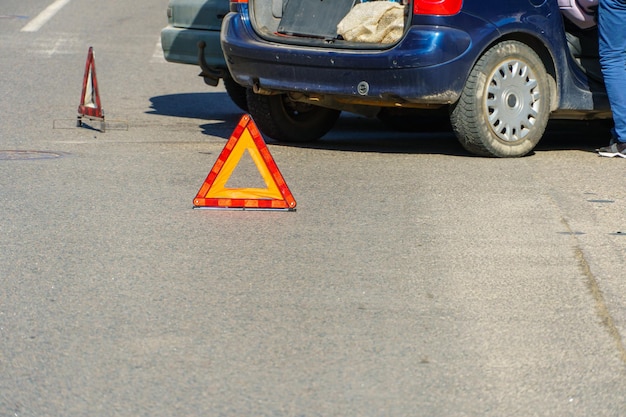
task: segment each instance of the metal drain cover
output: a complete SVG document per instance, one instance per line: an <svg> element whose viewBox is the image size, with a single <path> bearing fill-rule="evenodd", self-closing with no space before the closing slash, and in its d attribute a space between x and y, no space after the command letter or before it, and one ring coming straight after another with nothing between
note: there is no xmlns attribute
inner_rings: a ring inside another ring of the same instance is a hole
<svg viewBox="0 0 626 417"><path fill-rule="evenodd" d="M61 152L44 151L24 150L0 150L0 160L30 160L51 159L62 158L65 154Z"/></svg>

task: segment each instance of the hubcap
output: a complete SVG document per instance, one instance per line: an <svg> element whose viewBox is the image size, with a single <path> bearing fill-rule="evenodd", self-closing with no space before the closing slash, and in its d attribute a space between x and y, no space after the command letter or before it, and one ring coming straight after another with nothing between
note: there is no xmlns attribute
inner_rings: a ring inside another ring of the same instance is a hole
<svg viewBox="0 0 626 417"><path fill-rule="evenodd" d="M534 73L526 63L518 60L510 60L501 64L491 75L487 88L487 93L485 99L485 105L490 126L497 137L506 142L514 142L524 138L531 130L537 119L541 97L541 92L538 88L538 84Z"/></svg>

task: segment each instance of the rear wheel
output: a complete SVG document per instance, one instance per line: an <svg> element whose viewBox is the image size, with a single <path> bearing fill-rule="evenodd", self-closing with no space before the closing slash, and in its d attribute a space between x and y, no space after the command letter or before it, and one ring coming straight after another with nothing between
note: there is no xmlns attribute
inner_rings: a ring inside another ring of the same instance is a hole
<svg viewBox="0 0 626 417"><path fill-rule="evenodd" d="M245 112L248 112L248 107L247 103L246 92L247 88L239 84L229 75L225 75L223 79L224 86L227 93L229 97L239 108Z"/></svg>
<svg viewBox="0 0 626 417"><path fill-rule="evenodd" d="M328 132L334 125L340 114L340 111L292 101L285 94L277 95L264 95L256 94L249 88L247 94L247 100L249 111L257 125L262 132L275 140L287 142L308 142L318 140Z"/></svg>
<svg viewBox="0 0 626 417"><path fill-rule="evenodd" d="M453 107L451 114L451 123L457 137L462 145L470 152L484 156L507 157L519 157L527 154L535 147L543 135L550 115L550 96L547 72L540 58L528 45L515 41L506 41L494 46L483 55L473 68L459 100Z"/></svg>

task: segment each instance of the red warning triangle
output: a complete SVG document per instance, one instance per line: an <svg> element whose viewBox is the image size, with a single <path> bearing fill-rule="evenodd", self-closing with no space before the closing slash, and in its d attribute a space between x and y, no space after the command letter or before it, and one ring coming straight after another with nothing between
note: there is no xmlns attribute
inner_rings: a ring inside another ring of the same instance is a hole
<svg viewBox="0 0 626 417"><path fill-rule="evenodd" d="M250 115L246 114L241 119L199 191L194 201L194 208L224 208L270 210L295 210L296 202L262 138L256 125ZM240 160L247 150L266 184L266 188L227 188L226 184Z"/></svg>
<svg viewBox="0 0 626 417"><path fill-rule="evenodd" d="M78 109L79 116L85 116L91 118L104 119L104 113L101 105L96 74L94 55L93 48L90 46L88 53L85 70L81 99Z"/></svg>

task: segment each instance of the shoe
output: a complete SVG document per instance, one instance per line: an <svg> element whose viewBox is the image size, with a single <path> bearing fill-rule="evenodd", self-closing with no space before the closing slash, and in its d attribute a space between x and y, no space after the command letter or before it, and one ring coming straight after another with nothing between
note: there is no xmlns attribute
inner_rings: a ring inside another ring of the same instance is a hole
<svg viewBox="0 0 626 417"><path fill-rule="evenodd" d="M619 157L626 158L626 142L615 142L608 146L598 149L598 155L605 157L613 157L617 156Z"/></svg>
<svg viewBox="0 0 626 417"><path fill-rule="evenodd" d="M614 129L611 129L611 138L609 142L609 146L610 146L616 143L620 143L619 142L617 139L617 137L614 131ZM599 152L601 148L597 148L596 147L595 152Z"/></svg>

